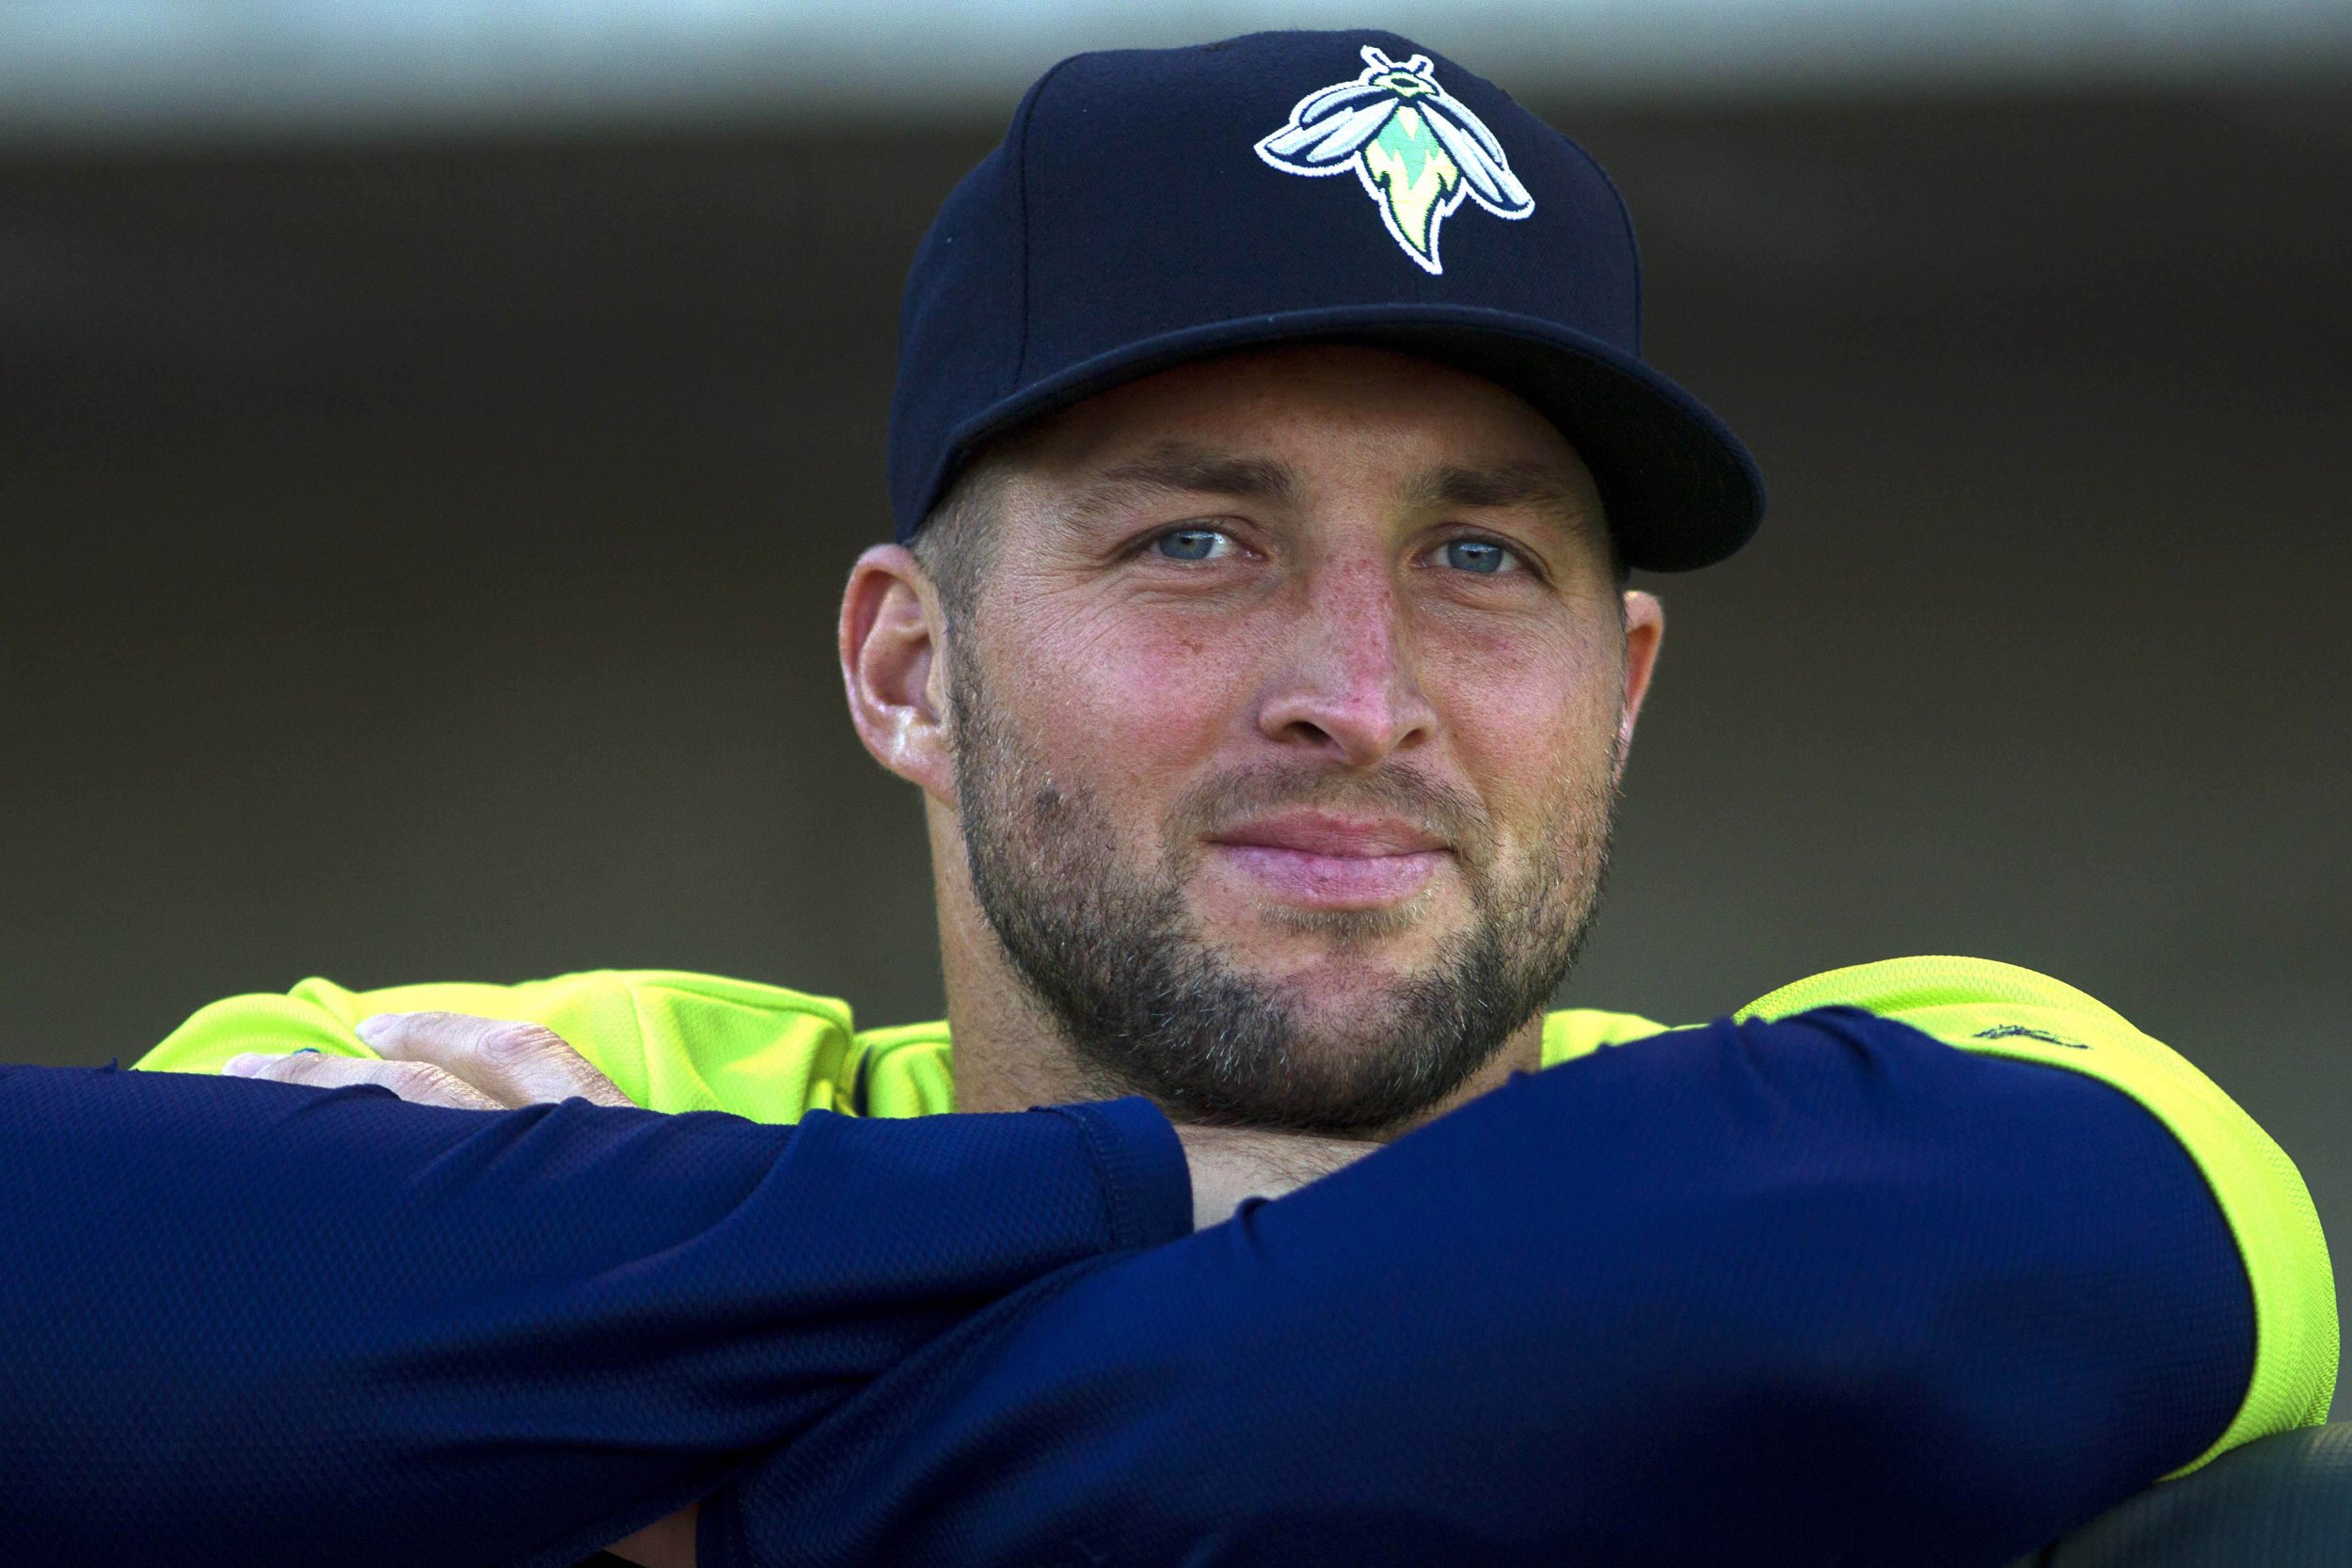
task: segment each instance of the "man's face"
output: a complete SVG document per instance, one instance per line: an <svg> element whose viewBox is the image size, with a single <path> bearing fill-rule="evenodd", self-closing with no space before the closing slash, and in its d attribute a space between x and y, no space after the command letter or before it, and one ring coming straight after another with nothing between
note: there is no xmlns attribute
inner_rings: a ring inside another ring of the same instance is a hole
<svg viewBox="0 0 2352 1568"><path fill-rule="evenodd" d="M1551 424L1495 384L1422 360L1359 347L1295 346L1190 364L1089 399L1025 436L1003 471L977 600L948 638L958 806L975 895L1017 970L1104 1077L1199 1117L1331 1130L1375 1130L1425 1111L1462 1085L1539 1010L1572 961L1600 885L1617 761L1656 639L1655 604L1639 595L1629 637L1591 476Z"/></svg>

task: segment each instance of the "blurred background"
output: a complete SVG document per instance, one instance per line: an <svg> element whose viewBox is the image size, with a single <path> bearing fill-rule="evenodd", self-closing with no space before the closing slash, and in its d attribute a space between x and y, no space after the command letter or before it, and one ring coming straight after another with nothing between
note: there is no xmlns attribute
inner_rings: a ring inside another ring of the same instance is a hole
<svg viewBox="0 0 2352 1568"><path fill-rule="evenodd" d="M1654 0L1261 7L575 0L573 4L6 1L0 24L0 1058L63 1063L134 1058L206 999L299 980L513 979L604 965L702 968L847 996L868 1024L936 1016L941 993L915 797L866 760L844 717L831 644L837 591L858 547L887 534L882 452L901 272L936 203L993 141L1025 81L1073 47L1198 40L1270 24L1396 26L1494 78L1594 150L1625 187L1646 247L1651 356L1744 433L1774 486L1773 515L1746 554L1690 579L1659 578L1673 633L1631 771L1609 911L1568 1000L1697 1021L1817 969L1914 951L1959 951L2026 963L2084 986L2201 1063L2289 1147L2340 1237L2352 1233L2352 1060L2345 1040L2352 434L2352 4L2275 0Z"/></svg>

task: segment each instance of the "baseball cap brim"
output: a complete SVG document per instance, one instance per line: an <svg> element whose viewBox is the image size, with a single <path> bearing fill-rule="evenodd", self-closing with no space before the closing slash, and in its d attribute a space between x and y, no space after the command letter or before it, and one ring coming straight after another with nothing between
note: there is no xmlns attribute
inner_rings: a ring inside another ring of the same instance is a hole
<svg viewBox="0 0 2352 1568"><path fill-rule="evenodd" d="M1609 527L1628 565L1650 572L1678 572L1709 565L1734 553L1757 531L1766 502L1761 478L1752 455L1721 420L1693 396L1641 361L1591 337L1541 319L1477 307L1397 303L1355 305L1270 314L1200 325L1130 343L1014 390L956 427L929 492L935 503L964 462L992 437L1124 382L1223 352L1279 343L1337 341L1391 349L1455 366L1503 386L1546 416L1576 448L1597 482Z"/></svg>

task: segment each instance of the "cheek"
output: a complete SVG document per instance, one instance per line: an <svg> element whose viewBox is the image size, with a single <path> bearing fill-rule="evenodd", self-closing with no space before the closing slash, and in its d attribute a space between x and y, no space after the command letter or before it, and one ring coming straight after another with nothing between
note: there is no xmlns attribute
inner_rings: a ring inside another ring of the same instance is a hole
<svg viewBox="0 0 2352 1568"><path fill-rule="evenodd" d="M1605 784L1613 758L1624 675L1612 627L1609 635L1547 627L1510 636L1451 639L1442 655L1425 660L1424 685L1463 768L1505 834L1549 817L1565 803Z"/></svg>
<svg viewBox="0 0 2352 1568"><path fill-rule="evenodd" d="M1091 611L1048 603L1027 617L1014 639L1020 654L996 665L1006 672L999 699L1057 769L1110 798L1150 795L1156 781L1179 781L1218 748L1246 716L1256 655L1250 638L1232 625L1183 614Z"/></svg>

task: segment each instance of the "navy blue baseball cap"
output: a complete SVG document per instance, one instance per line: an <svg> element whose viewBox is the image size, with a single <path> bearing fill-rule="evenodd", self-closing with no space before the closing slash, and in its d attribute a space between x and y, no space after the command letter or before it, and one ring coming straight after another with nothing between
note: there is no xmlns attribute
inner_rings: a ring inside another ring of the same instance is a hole
<svg viewBox="0 0 2352 1568"><path fill-rule="evenodd" d="M1367 31L1263 33L1189 48L1081 54L1052 68L1021 101L1004 142L955 188L921 245L906 291L888 463L898 538L910 541L969 459L993 436L1110 387L1186 361L1246 347L1312 340L1364 343L1443 361L1503 385L1555 422L1597 476L1611 531L1629 564L1656 572L1698 568L1732 554L1756 531L1765 499L1754 460L1719 419L1640 357L1640 268L1629 218L1613 184L1586 152L1486 82L1405 38Z"/></svg>

